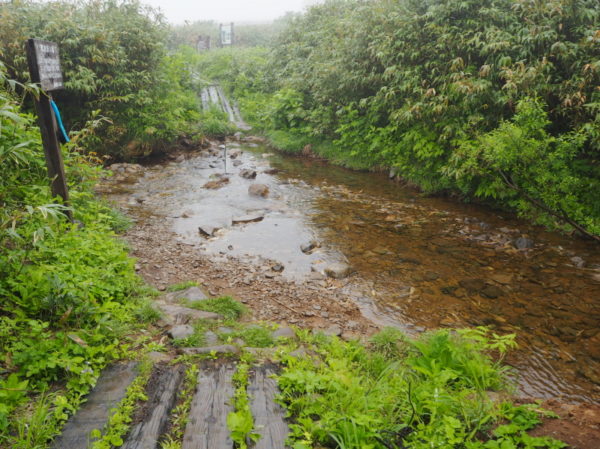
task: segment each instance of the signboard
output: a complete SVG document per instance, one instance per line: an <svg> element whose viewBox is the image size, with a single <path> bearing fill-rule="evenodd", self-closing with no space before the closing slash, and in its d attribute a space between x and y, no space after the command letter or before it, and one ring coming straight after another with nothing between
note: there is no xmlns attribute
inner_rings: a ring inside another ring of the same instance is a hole
<svg viewBox="0 0 600 449"><path fill-rule="evenodd" d="M34 52L34 56L39 76L39 80L31 80L34 82L39 82L44 91L52 91L64 88L60 64L58 44L52 42L36 39L30 39L30 45Z"/></svg>
<svg viewBox="0 0 600 449"><path fill-rule="evenodd" d="M62 74L60 69L59 50L56 43L35 39L28 39L26 45L27 59L32 83L39 83L44 91L34 101L37 113L48 173L51 183L51 189L54 196L62 196L64 206L69 206L69 196L59 139L57 121L52 105L51 95L47 92L63 88ZM66 209L65 214L72 223L73 217L71 209Z"/></svg>
<svg viewBox="0 0 600 449"><path fill-rule="evenodd" d="M233 23L229 24L225 25L221 24L220 27L220 40L221 46L232 45L233 45Z"/></svg>

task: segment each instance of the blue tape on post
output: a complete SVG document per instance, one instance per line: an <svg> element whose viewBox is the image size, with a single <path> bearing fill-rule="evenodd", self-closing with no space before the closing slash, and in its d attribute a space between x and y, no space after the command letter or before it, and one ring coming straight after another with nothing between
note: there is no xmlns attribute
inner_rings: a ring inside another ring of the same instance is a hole
<svg viewBox="0 0 600 449"><path fill-rule="evenodd" d="M66 143L70 142L70 140L66 131L63 124L59 110L56 104L53 100L50 100L51 106L54 112L58 126L64 142Z"/></svg>

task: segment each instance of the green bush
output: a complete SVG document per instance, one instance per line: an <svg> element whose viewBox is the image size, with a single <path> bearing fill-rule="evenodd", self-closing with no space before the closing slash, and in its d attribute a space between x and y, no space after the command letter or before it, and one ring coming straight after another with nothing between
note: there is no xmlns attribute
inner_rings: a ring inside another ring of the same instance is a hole
<svg viewBox="0 0 600 449"><path fill-rule="evenodd" d="M99 1L38 3L29 1L0 3L0 54L9 68L9 77L23 81L29 78L23 46L26 39L32 37L50 40L59 43L66 90L56 92L55 97L69 129L81 129L96 110L111 120L100 124L95 137L88 142L88 150L94 149L114 156L131 158L163 150L178 137L195 131L191 127L198 119L198 104L194 91L189 88L192 82L185 55L167 55L165 48L167 28L162 19L155 11L135 0L107 0Z"/></svg>
<svg viewBox="0 0 600 449"><path fill-rule="evenodd" d="M535 222L567 231L573 230L599 238L600 202L594 192L598 191L600 143L600 51L600 13L595 0L552 0L545 2L502 0L371 0L328 0L289 20L268 55L251 54L245 50L210 52L203 57L203 74L229 84L250 123L286 151L297 151L310 143L314 151L336 162L355 168L394 168L400 177L432 193L455 193L466 199L474 198L514 211Z"/></svg>
<svg viewBox="0 0 600 449"><path fill-rule="evenodd" d="M20 111L13 88L28 89L6 79L4 66L0 63L0 160L4 175L0 179L0 349L4 356L0 364L0 443L4 447L34 447L27 444L41 444L59 430L60 425L76 407L95 382L100 370L109 362L122 354L121 339L127 330L137 325L133 314L141 300L135 298L139 282L124 244L113 230L124 226L124 219L94 198L92 188L101 172L94 156L83 156L79 144L89 130L75 137L72 143L65 146L63 153L75 224L69 222L64 215L65 205L51 196L39 134L31 116ZM40 406L29 409L26 402L40 399ZM3 388L19 388L10 394ZM51 387L53 394L43 395Z"/></svg>
<svg viewBox="0 0 600 449"><path fill-rule="evenodd" d="M429 333L413 341L394 330L386 330L373 337L370 350L357 342L344 342L337 338L327 338L299 331L300 342L306 350L303 356L284 355L284 368L278 379L282 401L291 416L291 441L293 449L306 449L314 447L331 447L352 449L404 447L419 449L432 448L497 449L502 448L522 449L535 447L553 449L565 447L563 443L549 438L529 436L526 431L540 423L541 410L535 406L516 406L509 403L495 403L487 396L490 388L506 394L506 378L500 363L491 359L488 352L495 351L502 353L514 345L514 335L504 336L492 335L484 328L456 332L442 331Z"/></svg>

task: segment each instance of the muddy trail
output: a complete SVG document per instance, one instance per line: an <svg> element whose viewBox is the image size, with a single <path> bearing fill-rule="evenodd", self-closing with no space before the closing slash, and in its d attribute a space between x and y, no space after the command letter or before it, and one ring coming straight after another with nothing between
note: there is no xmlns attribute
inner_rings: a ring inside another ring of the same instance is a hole
<svg viewBox="0 0 600 449"><path fill-rule="evenodd" d="M600 303L600 255L597 246L531 226L504 214L483 207L423 196L383 175L346 170L312 158L302 158L272 153L259 139L248 138L241 142L228 141L225 150L215 143L210 148L183 155L166 162L145 166L117 164L111 168L116 173L97 188L136 221L127 234L140 274L159 289L180 281L197 280L213 295L232 294L248 304L255 318L326 330L346 338L366 336L382 326L397 326L412 335L439 327L490 326L500 333L517 333L519 348L509 358L522 396L559 399L568 402L600 402Z"/></svg>

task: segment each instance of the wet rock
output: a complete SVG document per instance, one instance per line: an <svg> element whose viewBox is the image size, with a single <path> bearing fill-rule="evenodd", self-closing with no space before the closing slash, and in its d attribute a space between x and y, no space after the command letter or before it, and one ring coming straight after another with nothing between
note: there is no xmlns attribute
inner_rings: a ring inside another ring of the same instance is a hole
<svg viewBox="0 0 600 449"><path fill-rule="evenodd" d="M577 367L578 373L582 375L592 382L596 384L600 384L600 371L596 370L593 366L588 365L584 363L580 363Z"/></svg>
<svg viewBox="0 0 600 449"><path fill-rule="evenodd" d="M328 336L341 336L342 334L342 330L339 325L332 325L323 331L324 334Z"/></svg>
<svg viewBox="0 0 600 449"><path fill-rule="evenodd" d="M440 321L439 325L445 327L457 327L457 325L456 321L449 317L445 317Z"/></svg>
<svg viewBox="0 0 600 449"><path fill-rule="evenodd" d="M218 344L219 340L218 335L211 331L207 331L204 335L205 341L207 346L213 346Z"/></svg>
<svg viewBox="0 0 600 449"><path fill-rule="evenodd" d="M486 297L491 299L495 299L503 295L504 294L503 290L496 286L492 285L488 285L480 291L480 294Z"/></svg>
<svg viewBox="0 0 600 449"><path fill-rule="evenodd" d="M373 248L372 252L373 252L378 255L384 255L388 254L389 250L381 246L379 246L374 248Z"/></svg>
<svg viewBox="0 0 600 449"><path fill-rule="evenodd" d="M517 249L521 250L530 249L534 247L534 243L531 239L524 237L519 237L512 242L514 247Z"/></svg>
<svg viewBox="0 0 600 449"><path fill-rule="evenodd" d="M341 334L341 338L345 341L356 341L360 340L361 336L355 333L347 331L345 331Z"/></svg>
<svg viewBox="0 0 600 449"><path fill-rule="evenodd" d="M485 282L483 279L464 279L459 281L459 285L465 289L470 292L478 292L482 290L486 287Z"/></svg>
<svg viewBox="0 0 600 449"><path fill-rule="evenodd" d="M239 132L234 133L233 137L238 140L241 140L243 137L243 133L242 133L238 131Z"/></svg>
<svg viewBox="0 0 600 449"><path fill-rule="evenodd" d="M263 171L264 174L272 175L276 174L280 172L280 170L276 168L270 168Z"/></svg>
<svg viewBox="0 0 600 449"><path fill-rule="evenodd" d="M168 325L185 324L191 321L200 319L217 320L222 319L221 315L211 312L202 311L172 304L161 303L157 306L163 314L162 320Z"/></svg>
<svg viewBox="0 0 600 449"><path fill-rule="evenodd" d="M242 224L254 222L259 222L263 220L265 215L261 214L248 214L246 215L240 216L233 219L232 222L234 224Z"/></svg>
<svg viewBox="0 0 600 449"><path fill-rule="evenodd" d="M257 172L254 170L248 169L244 169L240 171L239 176L246 179L255 179L257 175Z"/></svg>
<svg viewBox="0 0 600 449"><path fill-rule="evenodd" d="M423 277L425 281L434 281L438 279L439 279L440 275L439 274L434 272L429 271L425 273Z"/></svg>
<svg viewBox="0 0 600 449"><path fill-rule="evenodd" d="M308 254L312 252L312 251L320 246L318 242L314 240L311 241L303 244L302 244L300 248L303 253Z"/></svg>
<svg viewBox="0 0 600 449"><path fill-rule="evenodd" d="M220 355L225 354L237 354L241 351L239 348L233 345L214 345L212 346L200 347L188 348L184 348L180 351L185 355L208 354L212 353Z"/></svg>
<svg viewBox="0 0 600 449"><path fill-rule="evenodd" d="M232 163L233 166L236 167L237 167L243 164L243 162L239 160L234 160Z"/></svg>
<svg viewBox="0 0 600 449"><path fill-rule="evenodd" d="M297 358L303 358L307 356L308 355L308 351L303 347L301 347L293 351L288 354L289 356Z"/></svg>
<svg viewBox="0 0 600 449"><path fill-rule="evenodd" d="M192 326L185 324L181 325L175 325L169 329L168 334L171 338L177 340L186 338L190 336L194 333L194 329Z"/></svg>
<svg viewBox="0 0 600 449"><path fill-rule="evenodd" d="M285 267L281 264L277 264L273 266L272 265L271 270L272 270L276 272L280 272L284 271Z"/></svg>
<svg viewBox="0 0 600 449"><path fill-rule="evenodd" d="M147 355L150 360L155 363L165 362L170 360L171 358L167 353L155 351L150 351Z"/></svg>
<svg viewBox="0 0 600 449"><path fill-rule="evenodd" d="M489 279L500 284L507 285L512 283L513 279L513 275L507 274L502 274L498 273L500 274L495 274L490 276Z"/></svg>
<svg viewBox="0 0 600 449"><path fill-rule="evenodd" d="M229 157L232 159L235 159L241 155L241 151L236 149L235 150L231 150L229 153Z"/></svg>
<svg viewBox="0 0 600 449"><path fill-rule="evenodd" d="M214 234L219 228L209 225L202 225L198 227L199 234L205 237L209 237L214 236Z"/></svg>
<svg viewBox="0 0 600 449"><path fill-rule="evenodd" d="M272 333L272 337L273 339L284 338L294 338L297 336L292 328L286 326L282 326L277 329Z"/></svg>
<svg viewBox="0 0 600 449"><path fill-rule="evenodd" d="M327 276L336 279L342 279L347 277L351 274L353 270L352 270L351 266L345 263L332 263L326 267L324 271Z"/></svg>
<svg viewBox="0 0 600 449"><path fill-rule="evenodd" d="M578 268L582 268L585 266L585 262L582 258L578 256L573 256L575 257L571 257L570 260L573 264L575 266Z"/></svg>
<svg viewBox="0 0 600 449"><path fill-rule="evenodd" d="M402 263L416 265L421 265L422 263L422 262L416 259L408 257L401 257L397 259L399 263Z"/></svg>
<svg viewBox="0 0 600 449"><path fill-rule="evenodd" d="M209 298L199 287L193 286L186 289L177 292L171 293L167 295L168 299L175 300L181 300L186 299L191 302L203 301L209 299Z"/></svg>
<svg viewBox="0 0 600 449"><path fill-rule="evenodd" d="M275 360L277 352L277 348L271 347L262 348L254 347L247 347L243 350L251 354L259 359L265 360L271 360L271 361Z"/></svg>
<svg viewBox="0 0 600 449"><path fill-rule="evenodd" d="M216 180L210 181L204 184L203 188L208 189L218 189L229 183L229 178L227 177L222 177Z"/></svg>
<svg viewBox="0 0 600 449"><path fill-rule="evenodd" d="M248 193L252 196L257 196L265 198L269 195L269 187L263 184L251 184L248 189Z"/></svg>
<svg viewBox="0 0 600 449"><path fill-rule="evenodd" d="M314 271L315 272L311 272L307 277L308 280L317 281L321 281L327 278L326 277L326 276L318 272Z"/></svg>

